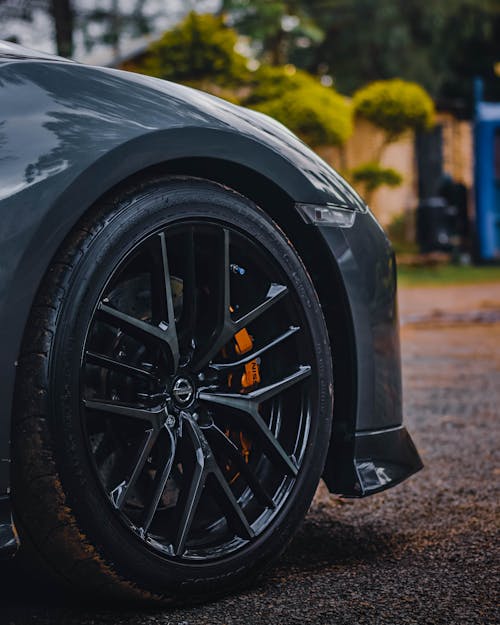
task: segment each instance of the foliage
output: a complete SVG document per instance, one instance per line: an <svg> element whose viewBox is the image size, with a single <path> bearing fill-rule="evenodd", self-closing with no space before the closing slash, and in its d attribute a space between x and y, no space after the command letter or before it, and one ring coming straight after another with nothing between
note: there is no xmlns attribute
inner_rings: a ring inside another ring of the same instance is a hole
<svg viewBox="0 0 500 625"><path fill-rule="evenodd" d="M227 14L232 25L242 34L250 38L256 55L265 62L274 65L283 65L291 61L311 59L309 51L321 42L324 35L323 31L314 20L309 17L306 3L297 0L234 0L223 0L222 10Z"/></svg>
<svg viewBox="0 0 500 625"><path fill-rule="evenodd" d="M315 73L326 73L332 76L337 89L344 93L352 93L366 83L398 76L423 85L433 97L471 105L472 99L472 78L478 74L486 79L486 94L492 99L500 99L500 82L494 72L494 65L498 60L498 42L500 38L500 5L498 0L435 0L433 2L378 0L224 0L224 6L238 31L250 36L260 44L262 58L275 55L278 46L285 47L286 60ZM309 37L309 48L302 49L303 36L291 37L296 31L282 33L281 22L282 16L276 8L278 4L284 14L298 17L300 21L297 29L306 23L314 25L318 32L315 37ZM271 6L275 7L274 18L270 13Z"/></svg>
<svg viewBox="0 0 500 625"><path fill-rule="evenodd" d="M322 86L316 79L304 72L289 73L286 68L267 68L257 75L257 85L245 104L252 104L255 109L273 117L289 128L311 146L326 145L342 145L352 132L352 118L350 105L345 98L330 88Z"/></svg>
<svg viewBox="0 0 500 625"><path fill-rule="evenodd" d="M382 186L396 187L400 185L403 179L401 174L396 169L383 167L378 162L369 162L360 165L350 171L350 177L354 183L363 184L366 192L370 194Z"/></svg>
<svg viewBox="0 0 500 625"><path fill-rule="evenodd" d="M354 110L356 114L368 120L376 126L385 131L389 142L395 140L408 129L417 130L428 129L433 125L434 113L434 105L432 100L423 88L416 84L398 79L374 82L356 92L353 101Z"/></svg>
<svg viewBox="0 0 500 625"><path fill-rule="evenodd" d="M241 81L247 78L246 58L236 51L237 35L235 31L225 26L221 17L207 14L202 15L191 12L180 24L165 33L161 39L151 44L149 51L142 63L137 67L138 71L162 78L181 82L210 80L222 84Z"/></svg>
<svg viewBox="0 0 500 625"><path fill-rule="evenodd" d="M472 77L481 75L485 80L487 99L500 100L500 82L493 69L499 60L498 45L500 38L500 3L496 0L435 0L429 3L418 0L290 0L222 0L222 14L238 31L251 39L253 48L261 60L275 64L291 63L317 74L328 73L339 91L350 94L369 82L398 76L423 85L434 98L451 105L468 103L472 112ZM122 39L156 31L156 24L177 14L177 4L158 0L135 0L129 2L84 0L0 0L0 38L7 39L16 36L17 22L32 20L37 12L46 11L53 18L60 53L68 54L71 49L74 28L77 42L82 40L88 49L95 43L104 43L115 48L115 55L120 56ZM183 4L192 6L205 5L201 1Z"/></svg>
<svg viewBox="0 0 500 625"><path fill-rule="evenodd" d="M433 267L412 267L399 264L398 269L398 285L404 287L431 286L440 287L450 284L458 284L500 283L500 267L496 266L471 266L441 265Z"/></svg>
<svg viewBox="0 0 500 625"><path fill-rule="evenodd" d="M302 70L298 70L293 66L288 65L278 67L266 65L262 65L252 76L252 91L246 101L247 105L257 104L267 101L282 97L287 92L294 92L299 89L305 89L310 88L317 89L320 85L317 80L308 73Z"/></svg>
<svg viewBox="0 0 500 625"><path fill-rule="evenodd" d="M399 76L423 85L436 99L455 100L459 98L462 105L472 100L472 77L482 75L500 98L500 84L494 75L493 64L498 58L498 43L500 36L500 6L497 0L436 0L432 2L379 0L307 0L310 15L325 27L326 35L323 43L317 50L316 64L327 63L338 88L350 93L367 82Z"/></svg>
<svg viewBox="0 0 500 625"><path fill-rule="evenodd" d="M409 130L419 130L432 127L434 117L434 105L432 100L422 87L416 84L397 79L374 82L361 89L354 94L353 103L355 114L367 120L385 132L385 138L378 151L378 161L374 161L360 165L351 172L353 182L362 183L365 189L366 198L369 203L375 190L384 185L392 187L400 186L402 179L401 174L394 169L382 167L380 163L384 149L390 143L395 141L405 132Z"/></svg>

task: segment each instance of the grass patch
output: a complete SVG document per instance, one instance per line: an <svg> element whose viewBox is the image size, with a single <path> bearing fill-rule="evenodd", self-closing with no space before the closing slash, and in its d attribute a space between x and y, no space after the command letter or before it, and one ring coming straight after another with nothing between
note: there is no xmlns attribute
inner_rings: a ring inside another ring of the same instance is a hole
<svg viewBox="0 0 500 625"><path fill-rule="evenodd" d="M495 282L500 282L500 266L468 266L446 265L441 265L433 267L422 267L400 266L398 269L398 284L403 287L422 286L437 286L467 284Z"/></svg>

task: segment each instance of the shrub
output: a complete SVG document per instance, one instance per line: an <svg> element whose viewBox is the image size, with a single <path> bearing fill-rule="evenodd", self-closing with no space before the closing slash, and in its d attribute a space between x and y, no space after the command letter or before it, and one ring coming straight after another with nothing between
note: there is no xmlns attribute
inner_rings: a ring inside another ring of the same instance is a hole
<svg viewBox="0 0 500 625"><path fill-rule="evenodd" d="M151 44L148 53L141 64L136 66L137 70L157 77L186 83L207 80L221 84L240 82L248 78L248 71L246 67L246 58L236 51L237 35L235 31L225 26L221 17L212 15L201 15L191 11L182 22L164 34L161 39Z"/></svg>
<svg viewBox="0 0 500 625"><path fill-rule="evenodd" d="M252 105L282 97L285 93L294 91L301 88L315 88L322 85L312 76L303 70L298 70L293 66L279 66L261 65L259 69L252 75L252 90L250 95L246 101L246 105Z"/></svg>
<svg viewBox="0 0 500 625"><path fill-rule="evenodd" d="M386 132L389 142L396 140L401 134L410 129L417 130L432 128L434 117L434 105L432 100L425 90L418 84L397 79L383 81L377 81L359 90L354 94L353 103L355 113L369 121Z"/></svg>
<svg viewBox="0 0 500 625"><path fill-rule="evenodd" d="M378 187L385 185L391 187L398 187L402 182L402 176L396 169L382 167L378 162L369 162L358 166L351 170L351 178L354 183L362 183L367 194L372 194Z"/></svg>
<svg viewBox="0 0 500 625"><path fill-rule="evenodd" d="M331 88L322 86L316 79L304 72L287 73L287 68L268 68L258 73L257 78L258 82L251 95L244 104L250 104L257 110L273 117L285 125L311 146L326 145L342 145L352 132L352 123L351 108L347 100Z"/></svg>

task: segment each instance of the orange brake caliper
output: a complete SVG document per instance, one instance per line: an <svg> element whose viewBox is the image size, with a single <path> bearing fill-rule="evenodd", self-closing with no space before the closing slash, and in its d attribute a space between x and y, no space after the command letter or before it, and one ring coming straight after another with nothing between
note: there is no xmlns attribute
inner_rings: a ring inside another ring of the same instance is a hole
<svg viewBox="0 0 500 625"><path fill-rule="evenodd" d="M241 384L242 388L248 388L260 383L261 379L259 364L256 358L245 364L245 369L241 379ZM235 343L235 350L238 355L243 355L249 352L253 347L253 341L247 329L244 328L234 335ZM251 442L244 436L243 432L239 432L239 437L242 449L242 454L246 463L248 463L251 449ZM230 481L231 485L239 476L239 472L234 475ZM232 380L232 374L230 374L228 381L229 386L231 386ZM230 436L230 431L226 430L226 435ZM230 464L226 468L230 471Z"/></svg>
<svg viewBox="0 0 500 625"><path fill-rule="evenodd" d="M247 388L253 386L261 381L259 365L257 359L255 359L245 364L245 370L241 379L241 384L243 388ZM238 355L243 355L248 352L253 348L253 341L246 328L244 328L236 333L234 337L236 342L235 350Z"/></svg>

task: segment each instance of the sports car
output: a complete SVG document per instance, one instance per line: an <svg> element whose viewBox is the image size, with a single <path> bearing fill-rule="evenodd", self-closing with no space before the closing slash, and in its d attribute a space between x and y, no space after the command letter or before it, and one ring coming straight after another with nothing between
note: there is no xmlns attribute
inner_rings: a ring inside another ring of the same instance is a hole
<svg viewBox="0 0 500 625"><path fill-rule="evenodd" d="M420 458L403 424L395 262L391 245L369 209L347 182L279 122L190 88L133 73L84 65L7 44L0 44L0 550L3 557L18 551L56 580L90 594L158 602L201 601L237 589L263 571L287 546L309 507L321 477L331 493L358 499L396 485L422 467Z"/></svg>

